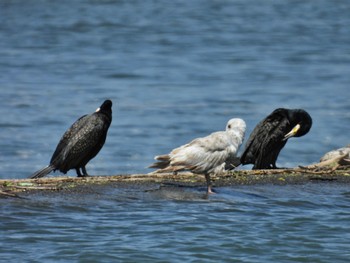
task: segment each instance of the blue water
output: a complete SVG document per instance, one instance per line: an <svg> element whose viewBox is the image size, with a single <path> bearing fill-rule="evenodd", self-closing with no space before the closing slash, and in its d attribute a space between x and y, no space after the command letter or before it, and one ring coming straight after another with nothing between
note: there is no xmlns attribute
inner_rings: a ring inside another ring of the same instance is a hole
<svg viewBox="0 0 350 263"><path fill-rule="evenodd" d="M24 178L48 163L59 139L67 128L81 115L92 112L107 98L113 100L113 120L106 143L99 155L88 164L87 169L91 175L146 173L155 155L164 153L190 140L224 128L227 120L233 117L243 118L247 124L247 137L258 122L277 107L304 108L313 117L313 127L307 136L290 140L280 154L277 164L286 168L317 162L325 152L348 144L350 123L350 3L346 1L252 1L47 1L27 1L5 0L0 2L0 178ZM163 189L145 193L139 189L121 189L113 187L105 193L91 196L82 194L43 196L31 196L22 200L1 200L1 231L0 256L7 261L104 261L171 261L214 262L235 259L240 262L347 262L349 257L349 185L311 183L306 185L221 187L216 189L218 194L207 199L202 196L203 189ZM69 171L68 176L75 176L74 171Z"/></svg>

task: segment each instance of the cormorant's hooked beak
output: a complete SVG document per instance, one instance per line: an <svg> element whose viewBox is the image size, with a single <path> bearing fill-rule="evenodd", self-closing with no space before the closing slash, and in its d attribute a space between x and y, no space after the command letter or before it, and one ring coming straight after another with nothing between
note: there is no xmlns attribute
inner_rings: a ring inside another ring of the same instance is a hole
<svg viewBox="0 0 350 263"><path fill-rule="evenodd" d="M286 140L290 138L291 137L295 136L297 132L298 132L301 127L300 124L297 124L290 132L285 135L283 140Z"/></svg>
<svg viewBox="0 0 350 263"><path fill-rule="evenodd" d="M99 112L100 111L100 107L98 108L97 108L95 112Z"/></svg>

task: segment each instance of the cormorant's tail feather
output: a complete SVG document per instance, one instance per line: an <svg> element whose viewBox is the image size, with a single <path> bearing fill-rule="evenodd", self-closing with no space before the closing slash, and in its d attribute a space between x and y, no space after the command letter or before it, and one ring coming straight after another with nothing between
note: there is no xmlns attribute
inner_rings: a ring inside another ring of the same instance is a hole
<svg viewBox="0 0 350 263"><path fill-rule="evenodd" d="M37 171L29 177L31 179L44 177L45 176L54 170L54 166L50 165L48 166L47 166Z"/></svg>
<svg viewBox="0 0 350 263"><path fill-rule="evenodd" d="M242 164L241 158L239 157L234 157L228 160L226 160L225 165L225 170L232 170L236 168L237 167Z"/></svg>

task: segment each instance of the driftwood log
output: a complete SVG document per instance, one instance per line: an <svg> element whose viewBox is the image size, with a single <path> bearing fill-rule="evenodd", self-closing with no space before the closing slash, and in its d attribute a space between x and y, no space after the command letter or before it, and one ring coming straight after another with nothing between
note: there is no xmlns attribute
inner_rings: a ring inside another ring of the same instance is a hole
<svg viewBox="0 0 350 263"><path fill-rule="evenodd" d="M158 174L154 173L148 174L118 175L108 176L74 177L52 177L36 179L0 179L0 197L5 198L10 197L19 198L32 192L43 191L60 191L69 189L71 190L83 186L93 187L95 185L129 185L144 185L151 184L160 186L163 184L172 184L198 186L205 186L205 181L204 176L196 175L188 172L176 174ZM221 175L211 176L214 187L233 185L272 184L299 184L312 181L337 181L343 183L350 183L350 161L345 154L333 159L307 166L288 169L260 170L238 170L230 171Z"/></svg>

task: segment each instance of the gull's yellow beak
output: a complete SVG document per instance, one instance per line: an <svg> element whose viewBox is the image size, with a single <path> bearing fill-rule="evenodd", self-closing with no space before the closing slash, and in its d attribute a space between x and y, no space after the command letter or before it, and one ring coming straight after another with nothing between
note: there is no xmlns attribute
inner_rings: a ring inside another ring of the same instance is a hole
<svg viewBox="0 0 350 263"><path fill-rule="evenodd" d="M291 137L295 136L296 134L299 130L301 126L299 125L301 124L297 124L290 132L285 135L283 140L286 140L290 138Z"/></svg>

